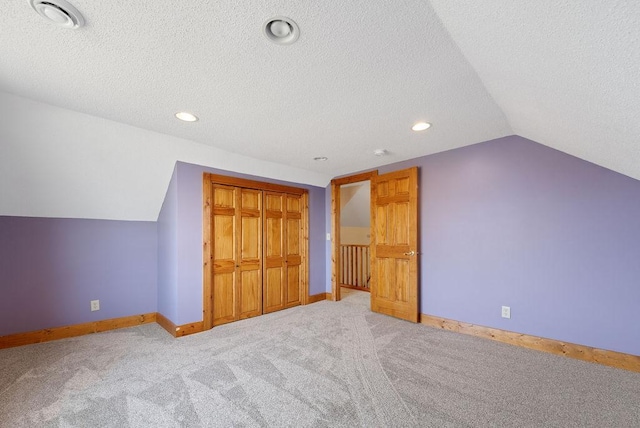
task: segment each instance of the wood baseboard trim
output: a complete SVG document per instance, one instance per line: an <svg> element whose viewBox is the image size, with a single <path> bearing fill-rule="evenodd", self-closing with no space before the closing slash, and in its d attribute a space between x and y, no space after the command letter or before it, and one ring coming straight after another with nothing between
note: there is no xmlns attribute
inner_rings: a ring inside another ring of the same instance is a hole
<svg viewBox="0 0 640 428"><path fill-rule="evenodd" d="M197 333L204 331L204 325L203 321L198 321L200 322L195 322L178 326L176 328L176 337L181 337Z"/></svg>
<svg viewBox="0 0 640 428"><path fill-rule="evenodd" d="M424 314L420 314L420 322L428 326L455 332L484 338L522 347L604 365L640 373L640 356L596 348L513 332L456 321Z"/></svg>
<svg viewBox="0 0 640 428"><path fill-rule="evenodd" d="M204 331L204 322L202 321L181 325L180 326L176 325L171 321L163 315L161 313L157 313L156 322L162 327L170 334L175 337L181 337L200 332Z"/></svg>
<svg viewBox="0 0 640 428"><path fill-rule="evenodd" d="M309 296L308 301L309 304L314 303L325 300L331 300L331 293L318 293L320 294L311 295Z"/></svg>
<svg viewBox="0 0 640 428"><path fill-rule="evenodd" d="M156 313L148 313L146 314L136 315L111 319L96 321L73 325L39 330L23 333L14 334L0 337L0 349L4 349L14 347L45 342L107 331L117 329L136 326L138 325L156 322Z"/></svg>
<svg viewBox="0 0 640 428"><path fill-rule="evenodd" d="M175 331L176 333L176 325L171 322L170 320L160 313L158 312L156 316L156 322L170 334L175 337L176 336Z"/></svg>
<svg viewBox="0 0 640 428"><path fill-rule="evenodd" d="M348 285L349 284L340 284L340 287L343 288L351 289L356 290L368 292L370 292L370 289L365 287Z"/></svg>

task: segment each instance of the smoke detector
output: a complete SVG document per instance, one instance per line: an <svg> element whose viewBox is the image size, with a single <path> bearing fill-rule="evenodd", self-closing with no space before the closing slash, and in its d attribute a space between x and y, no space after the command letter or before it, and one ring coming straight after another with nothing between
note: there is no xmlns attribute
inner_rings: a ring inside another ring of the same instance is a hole
<svg viewBox="0 0 640 428"><path fill-rule="evenodd" d="M78 10L71 4L64 0L29 0L31 7L40 15L51 22L63 28L75 29L84 25L84 19Z"/></svg>
<svg viewBox="0 0 640 428"><path fill-rule="evenodd" d="M299 37L300 31L298 26L294 21L289 18L280 16L269 19L263 26L263 32L265 36L268 39L277 44L287 45L295 42Z"/></svg>

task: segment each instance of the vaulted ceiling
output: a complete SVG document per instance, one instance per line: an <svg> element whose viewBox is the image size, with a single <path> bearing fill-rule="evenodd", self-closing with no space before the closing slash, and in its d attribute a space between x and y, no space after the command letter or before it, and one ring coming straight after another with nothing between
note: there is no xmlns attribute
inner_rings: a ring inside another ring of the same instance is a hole
<svg viewBox="0 0 640 428"><path fill-rule="evenodd" d="M71 1L87 22L75 31L57 27L35 13L27 0L12 0L4 5L0 34L0 215L21 215L155 220L175 162L180 160L316 185L326 185L330 177L510 135L514 133L640 180L640 2L632 0L591 2L494 0L489 2L466 0L343 1L299 2L275 0L249 1ZM271 43L261 32L266 21L275 16L287 16L299 24L300 38L290 46ZM196 123L179 122L173 114L186 109L200 117ZM422 119L434 125L424 132L412 132L411 126ZM25 202L24 193L36 189L35 200ZM387 156L374 156L375 149L387 149ZM312 160L320 155L329 158L324 163Z"/></svg>

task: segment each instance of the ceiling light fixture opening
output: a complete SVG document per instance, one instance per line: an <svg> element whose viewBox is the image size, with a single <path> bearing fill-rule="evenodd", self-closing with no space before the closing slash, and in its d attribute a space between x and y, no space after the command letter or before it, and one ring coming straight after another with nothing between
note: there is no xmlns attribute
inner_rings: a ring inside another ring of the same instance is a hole
<svg viewBox="0 0 640 428"><path fill-rule="evenodd" d="M384 149L378 149L374 150L374 155L377 156L384 156L388 154L388 151Z"/></svg>
<svg viewBox="0 0 640 428"><path fill-rule="evenodd" d="M198 120L198 117L192 114L193 113L186 112L182 111L184 112L179 112L174 115L180 120L187 122L194 122Z"/></svg>
<svg viewBox="0 0 640 428"><path fill-rule="evenodd" d="M287 45L295 42L299 37L300 31L298 26L294 21L289 18L280 16L269 19L263 26L263 34L271 41L277 44Z"/></svg>
<svg viewBox="0 0 640 428"><path fill-rule="evenodd" d="M431 127L431 124L427 122L417 122L412 126L412 130L415 131L423 131Z"/></svg>
<svg viewBox="0 0 640 428"><path fill-rule="evenodd" d="M40 15L49 21L61 27L71 29L76 29L84 25L84 18L76 8L65 0L29 0L31 7Z"/></svg>
<svg viewBox="0 0 640 428"><path fill-rule="evenodd" d="M321 156L319 157L314 157L313 160L316 161L321 161L319 162L327 161L328 159L327 157Z"/></svg>

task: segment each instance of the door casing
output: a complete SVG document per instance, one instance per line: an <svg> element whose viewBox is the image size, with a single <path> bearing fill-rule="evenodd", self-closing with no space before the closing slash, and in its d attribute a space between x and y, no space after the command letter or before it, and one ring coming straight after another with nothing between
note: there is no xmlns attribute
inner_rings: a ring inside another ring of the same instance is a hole
<svg viewBox="0 0 640 428"><path fill-rule="evenodd" d="M332 227L331 232L331 239L332 270L331 279L332 285L331 300L336 301L341 300L341 295L339 283L338 274L341 270L340 253L339 255L340 247L340 186L365 181L369 181L379 173L375 170L346 177L336 178L331 181L331 223Z"/></svg>
<svg viewBox="0 0 640 428"><path fill-rule="evenodd" d="M371 181L373 185L373 179L379 175L377 170L371 171L350 176L338 178L331 181L331 250L332 264L331 281L332 285L331 300L336 301L341 300L341 292L338 279L338 274L341 270L339 248L340 250L340 186L363 181ZM371 245L374 243L373 239L375 235L374 225L375 207L372 199L370 203L371 228L372 227L370 234L372 238ZM416 288L415 293L419 297L419 282L416 270ZM416 226L419 231L419 216L415 216ZM373 258L375 251L370 251L371 257ZM418 253L419 255L416 242L416 257ZM372 277L376 274L372 270ZM373 267L374 265L373 260L371 260ZM417 307L416 311L420 310Z"/></svg>

